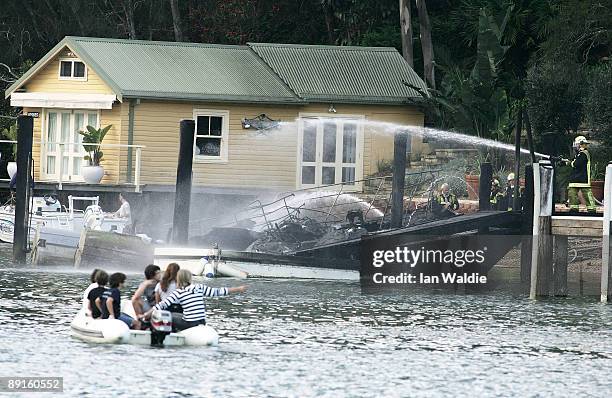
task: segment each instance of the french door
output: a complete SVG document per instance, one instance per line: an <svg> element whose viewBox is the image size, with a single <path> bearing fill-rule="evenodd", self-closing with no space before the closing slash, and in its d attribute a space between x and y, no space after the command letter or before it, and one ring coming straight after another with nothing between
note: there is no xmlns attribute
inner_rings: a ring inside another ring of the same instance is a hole
<svg viewBox="0 0 612 398"><path fill-rule="evenodd" d="M333 118L301 117L299 125L298 175L298 187L305 188L343 183L343 190L356 190L360 185L358 181L362 179L362 148L363 136L360 118L339 117Z"/></svg>
<svg viewBox="0 0 612 398"><path fill-rule="evenodd" d="M78 132L85 130L88 124L98 129L98 111L66 110L47 110L45 128L43 140L45 144L43 153L42 166L44 174L48 179L59 179L60 169L62 174L62 180L67 181L83 181L80 172L86 153L82 145L82 137Z"/></svg>

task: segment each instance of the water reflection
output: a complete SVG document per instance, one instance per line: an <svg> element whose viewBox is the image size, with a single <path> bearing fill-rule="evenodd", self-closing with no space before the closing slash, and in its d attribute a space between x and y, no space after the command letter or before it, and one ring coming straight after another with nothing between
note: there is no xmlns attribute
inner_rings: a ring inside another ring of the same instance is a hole
<svg viewBox="0 0 612 398"><path fill-rule="evenodd" d="M11 267L7 253L0 254L0 340L0 375L44 375L63 376L67 395L144 395L143 388L152 390L151 396L358 396L371 395L400 396L441 395L524 396L541 391L545 395L565 396L587 392L593 395L603 395L610 387L608 368L612 365L612 307L595 304L594 300L577 298L553 300L535 303L502 291L471 295L421 291L405 295L361 296L358 284L341 282L270 280L250 280L248 295L208 301L209 321L222 335L219 348L194 348L154 349L147 347L122 345L106 346L83 343L69 337L68 324L80 305L81 292L87 284L88 272L75 272L69 268L36 269ZM141 276L130 273L125 296L135 289ZM236 286L238 281L214 281Z"/></svg>

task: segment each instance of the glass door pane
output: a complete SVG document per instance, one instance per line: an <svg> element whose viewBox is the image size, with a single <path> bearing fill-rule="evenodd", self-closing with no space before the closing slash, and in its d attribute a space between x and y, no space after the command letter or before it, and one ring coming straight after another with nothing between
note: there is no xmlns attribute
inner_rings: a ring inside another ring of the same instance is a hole
<svg viewBox="0 0 612 398"><path fill-rule="evenodd" d="M342 143L342 182L354 186L356 165L357 149L357 125L353 122L346 122L343 124Z"/></svg>
<svg viewBox="0 0 612 398"><path fill-rule="evenodd" d="M60 133L61 132L60 138L60 142L65 145L60 145L59 148L62 155L62 171L64 176L69 175L69 162L70 156L69 152L70 146L68 145L71 141L71 113L61 113Z"/></svg>
<svg viewBox="0 0 612 398"><path fill-rule="evenodd" d="M74 122L73 135L71 141L71 148L70 152L72 161L71 164L72 169L70 174L77 176L80 176L80 169L83 159L83 154L84 150L81 145L82 139L82 135L78 132L86 130L85 114L80 112L74 113Z"/></svg>
<svg viewBox="0 0 612 398"><path fill-rule="evenodd" d="M301 185L316 185L317 151L317 123L315 122L307 120L303 122L302 152L301 165Z"/></svg>
<svg viewBox="0 0 612 398"><path fill-rule="evenodd" d="M335 161L336 163L337 139L337 123L333 121L329 122L323 122L322 141L323 147L320 161L321 165L320 171L321 175L320 183L324 185L336 184L336 168Z"/></svg>
<svg viewBox="0 0 612 398"><path fill-rule="evenodd" d="M58 114L54 112L50 112L48 115L48 123L46 139L47 142L46 147L46 174L50 175L54 175L56 172L56 167L57 147L54 143L57 139L57 132Z"/></svg>

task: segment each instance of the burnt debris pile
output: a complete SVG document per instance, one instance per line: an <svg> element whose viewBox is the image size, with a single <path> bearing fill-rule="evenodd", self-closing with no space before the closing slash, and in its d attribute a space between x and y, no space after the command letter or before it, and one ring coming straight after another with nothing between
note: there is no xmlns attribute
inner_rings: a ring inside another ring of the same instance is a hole
<svg viewBox="0 0 612 398"><path fill-rule="evenodd" d="M365 234L390 228L390 216L391 176L384 175L362 181L363 189L359 192L350 191L342 184L315 189L306 189L280 195L266 203L258 199L236 214L231 224L214 227L204 235L193 238L191 243L207 247L217 246L223 249L232 250L282 254L290 254L298 251L349 240L358 239ZM432 203L437 185L442 178L438 169L407 174L404 201L404 227L421 224L438 218L432 211Z"/></svg>

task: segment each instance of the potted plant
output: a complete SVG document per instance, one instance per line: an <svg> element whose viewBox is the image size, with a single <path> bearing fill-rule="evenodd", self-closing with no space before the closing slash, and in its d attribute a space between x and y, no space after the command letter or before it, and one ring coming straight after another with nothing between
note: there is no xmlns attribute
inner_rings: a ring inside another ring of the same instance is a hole
<svg viewBox="0 0 612 398"><path fill-rule="evenodd" d="M10 179L12 179L17 170L16 156L17 148L17 144L13 143L11 146L11 152L13 161L9 161L7 164L7 171ZM5 128L2 132L2 136L8 140L17 141L17 124L15 123L7 129Z"/></svg>
<svg viewBox="0 0 612 398"><path fill-rule="evenodd" d="M478 153L474 160L470 158L467 159L465 174L465 179L467 187L468 199L471 200L478 200L479 196L480 176L480 166L482 162L486 161L487 157L479 153Z"/></svg>
<svg viewBox="0 0 612 398"><path fill-rule="evenodd" d="M81 168L82 172L82 176L86 183L91 184L99 184L104 175L104 170L100 163L103 157L103 153L101 149L100 145L87 145L90 144L101 144L105 136L113 125L110 125L97 129L92 126L88 125L85 131L78 131L83 137L82 141L84 149L88 154L84 158L88 163L88 165Z"/></svg>

